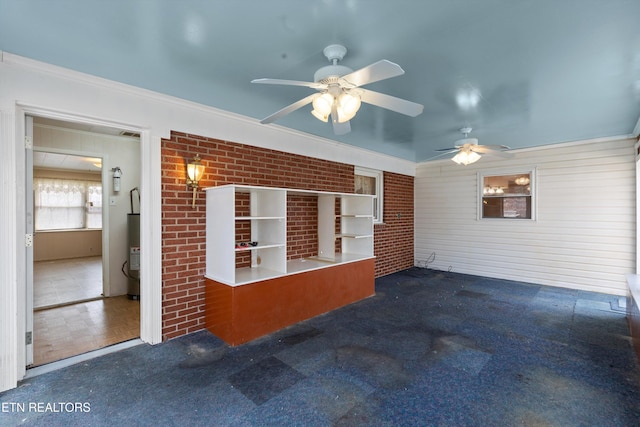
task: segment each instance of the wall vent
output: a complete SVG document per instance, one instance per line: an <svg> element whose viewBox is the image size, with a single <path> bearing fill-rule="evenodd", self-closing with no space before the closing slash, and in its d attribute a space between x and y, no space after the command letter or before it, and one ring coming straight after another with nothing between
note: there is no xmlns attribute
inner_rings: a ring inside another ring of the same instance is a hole
<svg viewBox="0 0 640 427"><path fill-rule="evenodd" d="M134 137L139 138L140 136L140 134L136 132L126 131L121 131L120 134L122 136L130 137Z"/></svg>

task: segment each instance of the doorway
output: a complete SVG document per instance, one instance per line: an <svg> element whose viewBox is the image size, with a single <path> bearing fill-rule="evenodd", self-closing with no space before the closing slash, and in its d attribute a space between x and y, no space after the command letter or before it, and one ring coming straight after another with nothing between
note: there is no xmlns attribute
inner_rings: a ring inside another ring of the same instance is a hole
<svg viewBox="0 0 640 427"><path fill-rule="evenodd" d="M139 301L128 297L125 284L128 279L118 275L117 264L121 262L119 256L125 252L124 242L121 251L113 251L127 237L122 235L122 221L118 221L126 207L111 185L110 167L116 162L132 174L126 182L137 184L140 159L139 137L130 134L124 137L120 130L43 118L33 117L33 174L31 180L34 196L33 281L33 358L29 367L39 366L140 337L140 314Z"/></svg>
<svg viewBox="0 0 640 427"><path fill-rule="evenodd" d="M103 235L102 212L102 157L86 156L34 150L33 158L34 232L34 310L42 310L102 298L104 293L102 245Z"/></svg>

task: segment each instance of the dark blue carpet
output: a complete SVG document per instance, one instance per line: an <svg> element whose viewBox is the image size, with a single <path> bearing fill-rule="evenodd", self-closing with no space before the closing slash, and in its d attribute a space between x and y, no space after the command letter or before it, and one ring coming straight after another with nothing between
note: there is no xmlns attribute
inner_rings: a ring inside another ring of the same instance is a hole
<svg viewBox="0 0 640 427"><path fill-rule="evenodd" d="M231 348L205 330L155 346L141 345L24 381L16 389L0 394L0 425L73 426L569 426L640 426L640 368L631 344L624 308L618 305L621 297L414 268L376 280L376 296L299 324L243 346Z"/></svg>

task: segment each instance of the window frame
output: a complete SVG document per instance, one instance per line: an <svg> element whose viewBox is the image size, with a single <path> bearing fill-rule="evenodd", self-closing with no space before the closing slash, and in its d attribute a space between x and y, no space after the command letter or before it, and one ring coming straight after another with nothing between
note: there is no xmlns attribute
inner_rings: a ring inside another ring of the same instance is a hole
<svg viewBox="0 0 640 427"><path fill-rule="evenodd" d="M356 166L354 168L354 182L355 180L355 176L363 176L375 178L375 194L376 198L374 206L373 224L383 224L383 215L384 211L383 206L383 195L384 183L383 181L384 171Z"/></svg>
<svg viewBox="0 0 640 427"><path fill-rule="evenodd" d="M537 221L537 167L524 167L504 170L487 170L478 172L477 177L477 220L482 221L514 221L518 222ZM531 218L487 217L483 217L484 185L484 180L488 177L493 177L517 175L524 175L529 174L530 180L531 214Z"/></svg>

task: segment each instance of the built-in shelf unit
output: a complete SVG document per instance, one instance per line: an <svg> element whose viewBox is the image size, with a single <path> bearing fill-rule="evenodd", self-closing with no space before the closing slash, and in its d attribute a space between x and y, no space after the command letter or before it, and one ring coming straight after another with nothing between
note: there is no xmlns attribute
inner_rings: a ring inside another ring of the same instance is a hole
<svg viewBox="0 0 640 427"><path fill-rule="evenodd" d="M230 286L236 286L344 263L373 258L373 196L365 195L239 185L224 185L206 189L206 277ZM287 195L317 196L318 210L317 238L318 244L317 255L300 259L290 259L287 253ZM249 251L250 261L243 257L237 257ZM246 241L238 241L239 236L247 236ZM339 228L335 225L339 217ZM336 245L336 239L340 239L340 244Z"/></svg>

